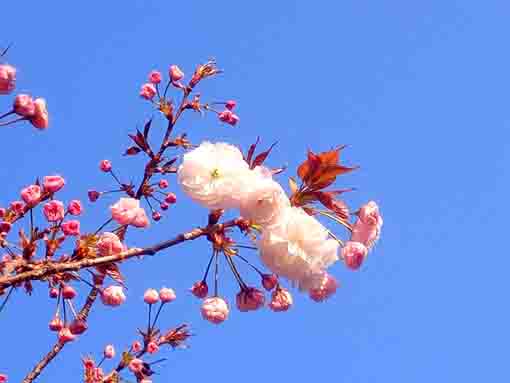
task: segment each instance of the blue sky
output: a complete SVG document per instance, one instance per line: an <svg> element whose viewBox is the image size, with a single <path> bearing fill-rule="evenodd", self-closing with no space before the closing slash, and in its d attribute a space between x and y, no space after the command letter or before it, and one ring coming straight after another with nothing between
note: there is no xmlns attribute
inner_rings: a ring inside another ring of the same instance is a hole
<svg viewBox="0 0 510 383"><path fill-rule="evenodd" d="M343 286L327 304L315 304L295 291L295 307L287 314L275 314L267 310L249 314L234 311L228 321L218 328L199 319L199 303L186 290L201 275L209 253L206 242L191 243L142 262L128 262L122 268L129 282L128 302L114 311L98 305L90 317L90 332L73 344L44 373L40 382L79 381L81 370L79 357L90 352L97 356L107 342L121 348L134 340L136 328L146 322L141 296L146 287L174 286L179 298L163 316L163 323L169 327L184 321L191 323L195 333L190 350L171 352L155 381L277 381L402 382L507 381L505 365L508 345L507 270L510 263L499 240L506 237L510 116L508 105L510 55L508 49L510 7L504 1L450 1L237 2L220 0L213 2L130 1L126 2L8 2L2 5L1 43L15 42L7 59L19 68L18 90L46 97L51 115L51 129L41 134L27 125L1 131L3 162L0 172L3 187L0 206L18 197L19 190L38 176L58 172L69 180L61 198L86 198L87 188L107 188L111 181L96 170L100 159L109 158L124 179L139 180L143 160L120 156L129 143L126 135L151 115L151 111L138 97L138 88L152 68L164 70L175 62L189 74L196 64L214 56L226 73L200 88L204 98L211 100L234 98L239 102L240 126L233 128L220 125L213 117L185 116L177 131L187 131L194 143L206 139L224 140L246 146L260 134L265 144L280 141L269 162L272 166L288 165L290 176L309 148L320 151L338 144L349 144L344 157L348 163L361 165L360 171L342 178L338 186L359 188L345 199L353 207L373 198L381 205L385 223L381 240L362 271L353 274L339 264L332 269ZM52 309L45 287L39 284L31 298L17 292L1 317L3 343L0 366L16 383L47 350L55 335L46 330ZM130 245L147 245L204 222L205 209L194 206L173 186L181 202L159 223L129 239ZM92 231L107 215L107 199L87 207L82 225ZM229 280L221 288L231 301L236 291Z"/></svg>

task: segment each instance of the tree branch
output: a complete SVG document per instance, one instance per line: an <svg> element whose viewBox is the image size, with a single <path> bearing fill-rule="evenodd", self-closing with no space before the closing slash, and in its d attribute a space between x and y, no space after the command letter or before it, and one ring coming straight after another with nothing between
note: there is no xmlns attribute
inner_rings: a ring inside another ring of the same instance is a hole
<svg viewBox="0 0 510 383"><path fill-rule="evenodd" d="M137 256L150 255L154 255L160 251L184 242L196 239L215 231L239 225L241 218L237 218L220 224L195 229L185 233L180 234L174 238L154 245L146 248L133 248L118 254L89 259L85 259L77 261L64 263L51 261L34 265L32 270L13 275L0 278L0 290L17 285L23 282L33 280L43 280L52 275L64 272L77 271L85 268L89 268L126 260Z"/></svg>

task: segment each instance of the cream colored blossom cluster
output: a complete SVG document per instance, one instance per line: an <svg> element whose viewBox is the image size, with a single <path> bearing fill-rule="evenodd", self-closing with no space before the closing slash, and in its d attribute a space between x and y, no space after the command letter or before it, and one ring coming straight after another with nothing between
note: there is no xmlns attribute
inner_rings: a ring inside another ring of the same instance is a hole
<svg viewBox="0 0 510 383"><path fill-rule="evenodd" d="M301 208L291 206L287 195L279 183L273 179L271 171L261 166L250 169L239 149L227 143L218 143L204 142L200 146L184 155L183 161L178 170L178 180L185 193L200 205L210 209L239 209L242 217L261 227L261 236L257 243L263 263L273 272L289 280L303 290L308 290L321 288L327 268L339 259L339 242L329 238L328 230L315 218L309 215Z"/></svg>

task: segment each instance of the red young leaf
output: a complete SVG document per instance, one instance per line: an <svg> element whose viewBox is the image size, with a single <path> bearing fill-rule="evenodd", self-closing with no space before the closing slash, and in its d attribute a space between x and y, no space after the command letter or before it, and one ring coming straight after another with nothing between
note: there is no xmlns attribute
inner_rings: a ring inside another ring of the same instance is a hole
<svg viewBox="0 0 510 383"><path fill-rule="evenodd" d="M263 163L266 159L275 145L278 143L276 142L272 144L269 149L257 155L254 160L250 167L253 169L254 168L257 166L262 165Z"/></svg>

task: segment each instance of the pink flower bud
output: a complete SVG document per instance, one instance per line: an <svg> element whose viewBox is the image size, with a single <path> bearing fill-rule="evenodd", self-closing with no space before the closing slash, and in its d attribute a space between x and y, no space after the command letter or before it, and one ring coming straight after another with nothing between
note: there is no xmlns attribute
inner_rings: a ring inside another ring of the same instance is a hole
<svg viewBox="0 0 510 383"><path fill-rule="evenodd" d="M104 357L108 359L111 359L115 357L115 349L113 345L110 344L106 346L104 350Z"/></svg>
<svg viewBox="0 0 510 383"><path fill-rule="evenodd" d="M58 297L59 293L59 290L58 289L53 287L54 288L50 288L49 293L49 297L54 299Z"/></svg>
<svg viewBox="0 0 510 383"><path fill-rule="evenodd" d="M171 79L172 82L175 82L181 80L184 76L184 74L177 65L171 65L169 69L169 75Z"/></svg>
<svg viewBox="0 0 510 383"><path fill-rule="evenodd" d="M102 303L108 306L118 306L122 304L126 299L123 290L122 286L114 286L114 285L106 288L102 291L101 296Z"/></svg>
<svg viewBox="0 0 510 383"><path fill-rule="evenodd" d="M9 232L11 229L11 223L7 222L0 222L0 233L9 233Z"/></svg>
<svg viewBox="0 0 510 383"><path fill-rule="evenodd" d="M156 70L154 70L150 72L149 77L149 82L151 82L153 84L158 84L161 82L162 78L162 76L160 72Z"/></svg>
<svg viewBox="0 0 510 383"><path fill-rule="evenodd" d="M15 87L16 75L16 69L10 65L2 64L0 67L0 94L10 94Z"/></svg>
<svg viewBox="0 0 510 383"><path fill-rule="evenodd" d="M315 288L309 289L309 295L311 299L317 302L321 302L327 299L333 295L337 291L338 284L335 278L329 274L324 273L319 285Z"/></svg>
<svg viewBox="0 0 510 383"><path fill-rule="evenodd" d="M44 177L43 182L43 187L45 191L50 193L54 193L62 189L65 184L65 181L63 177L56 175L52 176L48 176Z"/></svg>
<svg viewBox="0 0 510 383"><path fill-rule="evenodd" d="M65 285L62 290L62 295L64 299L73 299L75 298L77 294L75 289L71 286L69 285Z"/></svg>
<svg viewBox="0 0 510 383"><path fill-rule="evenodd" d="M157 291L157 290L150 288L145 291L144 296L143 298L145 303L150 304L154 304L158 302L159 300L159 295Z"/></svg>
<svg viewBox="0 0 510 383"><path fill-rule="evenodd" d="M53 331L58 332L63 329L64 325L62 321L59 317L54 317L49 323L49 327L50 331Z"/></svg>
<svg viewBox="0 0 510 383"><path fill-rule="evenodd" d="M232 100L228 100L225 104L226 109L230 110L231 112L236 106L236 101Z"/></svg>
<svg viewBox="0 0 510 383"><path fill-rule="evenodd" d="M63 223L62 222L61 228L63 232L66 236L78 236L80 233L80 222L77 220L71 220Z"/></svg>
<svg viewBox="0 0 510 383"><path fill-rule="evenodd" d="M147 352L151 354L153 354L159 351L159 347L156 342L152 341L148 343L147 348Z"/></svg>
<svg viewBox="0 0 510 383"><path fill-rule="evenodd" d="M241 290L236 297L236 305L240 312L254 311L264 306L265 299L263 292L253 287L249 287Z"/></svg>
<svg viewBox="0 0 510 383"><path fill-rule="evenodd" d="M76 336L77 335L72 334L69 328L64 328L59 332L58 337L58 339L60 343L66 343L75 340Z"/></svg>
<svg viewBox="0 0 510 383"><path fill-rule="evenodd" d="M4 208L0 208L0 218L3 218L4 217L6 213L6 209Z"/></svg>
<svg viewBox="0 0 510 383"><path fill-rule="evenodd" d="M176 295L173 289L164 287L159 291L159 297L162 303L168 303L173 301L176 299Z"/></svg>
<svg viewBox="0 0 510 383"><path fill-rule="evenodd" d="M263 274L262 277L262 284L264 288L268 291L274 289L278 282L278 277L274 274Z"/></svg>
<svg viewBox="0 0 510 383"><path fill-rule="evenodd" d="M80 215L81 214L83 210L81 202L78 200L73 200L69 202L68 209L69 214L76 216Z"/></svg>
<svg viewBox="0 0 510 383"><path fill-rule="evenodd" d="M153 84L149 83L145 83L147 84L142 85L140 92L140 97L145 98L143 99L149 100L153 99L156 94L156 89Z"/></svg>
<svg viewBox="0 0 510 383"><path fill-rule="evenodd" d="M227 319L229 313L229 309L226 301L219 297L211 297L204 300L201 307L201 311L202 317L212 323L217 324L221 323Z"/></svg>
<svg viewBox="0 0 510 383"><path fill-rule="evenodd" d="M64 218L65 212L64 206L62 202L57 200L52 200L44 205L43 210L43 212L46 218L49 222L54 222L62 220Z"/></svg>
<svg viewBox="0 0 510 383"><path fill-rule="evenodd" d="M88 329L88 325L87 324L84 320L80 319L77 319L73 320L69 327L69 329L73 335L78 335L82 334Z"/></svg>
<svg viewBox="0 0 510 383"><path fill-rule="evenodd" d="M369 202L361 207L358 212L358 216L363 223L374 226L379 224L381 221L378 205L373 201L369 201Z"/></svg>
<svg viewBox="0 0 510 383"><path fill-rule="evenodd" d="M200 299L202 299L206 297L208 293L208 286L206 282L204 281L199 281L192 285L191 291L194 296Z"/></svg>
<svg viewBox="0 0 510 383"><path fill-rule="evenodd" d="M10 209L17 214L22 214L24 210L25 205L24 204L22 201L12 201L10 205Z"/></svg>
<svg viewBox="0 0 510 383"><path fill-rule="evenodd" d="M135 358L131 360L128 366L129 370L134 373L141 373L143 369L143 362L141 359Z"/></svg>
<svg viewBox="0 0 510 383"><path fill-rule="evenodd" d="M116 234L108 232L104 232L99 239L96 246L100 255L103 256L118 254L124 251L124 246Z"/></svg>
<svg viewBox="0 0 510 383"><path fill-rule="evenodd" d="M159 221L161 218L162 217L160 213L156 211L153 211L152 215L152 219L155 221Z"/></svg>
<svg viewBox="0 0 510 383"><path fill-rule="evenodd" d="M89 190L88 193L88 197L90 201L91 202L95 202L100 197L101 193L94 190Z"/></svg>
<svg viewBox="0 0 510 383"><path fill-rule="evenodd" d="M7 383L8 379L8 376L5 374L0 374L0 383Z"/></svg>
<svg viewBox="0 0 510 383"><path fill-rule="evenodd" d="M21 197L25 203L29 206L35 206L39 201L41 197L41 190L40 186L36 185L31 185L21 190Z"/></svg>
<svg viewBox="0 0 510 383"><path fill-rule="evenodd" d="M31 124L36 128L41 129L46 129L49 124L49 117L47 109L46 102L43 98L38 98L34 101L35 109L34 115L30 119Z"/></svg>
<svg viewBox="0 0 510 383"><path fill-rule="evenodd" d="M286 311L290 308L293 303L292 297L289 291L285 289L281 288L276 288L278 289L274 290L271 296L271 302L269 303L269 307L272 311L277 312L281 312Z"/></svg>
<svg viewBox="0 0 510 383"><path fill-rule="evenodd" d="M234 126L239 122L239 117L230 110L227 109L219 113L218 116L219 120L223 122L231 125Z"/></svg>
<svg viewBox="0 0 510 383"><path fill-rule="evenodd" d="M25 117L32 117L35 113L35 105L33 100L31 96L24 94L20 94L15 97L13 108L16 114Z"/></svg>
<svg viewBox="0 0 510 383"><path fill-rule="evenodd" d="M171 192L167 194L165 198L165 202L167 202L169 204L175 204L177 200L177 196L173 193Z"/></svg>
<svg viewBox="0 0 510 383"><path fill-rule="evenodd" d="M137 341L134 341L132 345L132 351L135 353L137 353L141 351L142 350L142 346L141 342Z"/></svg>
<svg viewBox="0 0 510 383"><path fill-rule="evenodd" d="M169 204L165 202L163 202L160 204L160 208L165 211L168 210L169 206Z"/></svg>
<svg viewBox="0 0 510 383"><path fill-rule="evenodd" d="M95 364L94 360L90 359L91 358L87 358L83 360L83 364L85 369L88 370L93 370L95 368Z"/></svg>
<svg viewBox="0 0 510 383"><path fill-rule="evenodd" d="M161 179L158 184L161 189L164 189L168 187L169 186L169 182L165 179Z"/></svg>
<svg viewBox="0 0 510 383"><path fill-rule="evenodd" d="M112 165L110 161L108 160L102 160L100 163L100 170L104 172L108 172L112 169Z"/></svg>
<svg viewBox="0 0 510 383"><path fill-rule="evenodd" d="M364 260L368 254L368 250L365 245L359 242L347 241L342 249L341 253L344 261L347 267L353 270L359 269Z"/></svg>

